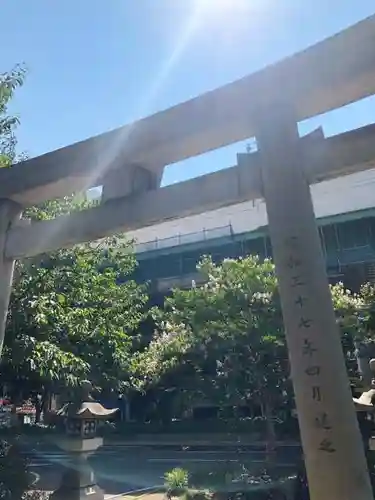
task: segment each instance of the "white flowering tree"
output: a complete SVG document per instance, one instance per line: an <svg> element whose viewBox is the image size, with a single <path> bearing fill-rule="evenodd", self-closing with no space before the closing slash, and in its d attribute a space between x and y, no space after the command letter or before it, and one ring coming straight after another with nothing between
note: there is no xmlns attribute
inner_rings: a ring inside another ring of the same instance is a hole
<svg viewBox="0 0 375 500"><path fill-rule="evenodd" d="M291 397L286 343L273 263L268 260L263 261L253 256L237 260L226 259L221 265L215 265L208 257L201 262L199 269L206 279L206 285L185 290L174 289L171 297L166 299L164 309L154 311L157 327L153 339L146 350L134 358L142 386L157 385L161 391L175 392L188 408L192 400L207 399L218 406L256 404L263 408L263 415L269 417L280 403ZM367 284L358 295L346 289L341 283L331 287L333 301L350 375L357 376L357 361L355 351L357 341L373 344L375 326L375 289ZM272 425L272 418L267 421Z"/></svg>
<svg viewBox="0 0 375 500"><path fill-rule="evenodd" d="M345 288L343 284L339 283L331 288L333 302L337 319L341 332L341 337L347 364L348 372L351 378L357 378L359 373L364 380L365 386L369 384L373 376L369 367L369 360L375 357L375 287L369 283L364 284L359 293L355 293Z"/></svg>
<svg viewBox="0 0 375 500"><path fill-rule="evenodd" d="M153 339L148 348L138 359L145 382L158 382L170 390L174 389L184 396L185 403L191 398L208 400L219 406L260 405L264 415L270 417L275 407L285 395L285 390L289 386L287 352L273 262L268 260L262 261L256 257L251 256L238 260L227 259L220 265L215 265L208 257L199 264L199 270L207 280L205 285L187 290L174 290L172 296L166 299L164 310L156 311L155 318L158 326ZM267 419L272 426L272 418Z"/></svg>

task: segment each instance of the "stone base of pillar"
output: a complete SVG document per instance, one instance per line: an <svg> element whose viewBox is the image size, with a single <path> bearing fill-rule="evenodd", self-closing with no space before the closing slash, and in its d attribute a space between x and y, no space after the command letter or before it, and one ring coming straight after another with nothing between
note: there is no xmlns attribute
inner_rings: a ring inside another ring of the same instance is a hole
<svg viewBox="0 0 375 500"><path fill-rule="evenodd" d="M88 487L84 488L69 488L62 485L50 496L50 500L84 500L88 499L93 500L104 500L104 493L98 485L92 485Z"/></svg>
<svg viewBox="0 0 375 500"><path fill-rule="evenodd" d="M100 487L96 483L95 475L90 465L84 457L83 457L73 461L69 469L64 473L59 487L50 497L51 500L82 500L88 498L91 500L104 500L104 494Z"/></svg>

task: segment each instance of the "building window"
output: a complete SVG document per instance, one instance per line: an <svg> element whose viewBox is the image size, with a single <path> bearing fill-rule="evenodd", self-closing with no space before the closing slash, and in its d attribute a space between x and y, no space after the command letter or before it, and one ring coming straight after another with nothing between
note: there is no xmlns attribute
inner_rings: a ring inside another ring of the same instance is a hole
<svg viewBox="0 0 375 500"><path fill-rule="evenodd" d="M338 242L337 233L335 225L329 225L321 227L322 244L326 254L335 253L337 252L338 248Z"/></svg>
<svg viewBox="0 0 375 500"><path fill-rule="evenodd" d="M350 249L369 245L370 241L370 235L368 219L360 219L358 220L345 222L338 225L337 228L340 247L343 249Z"/></svg>

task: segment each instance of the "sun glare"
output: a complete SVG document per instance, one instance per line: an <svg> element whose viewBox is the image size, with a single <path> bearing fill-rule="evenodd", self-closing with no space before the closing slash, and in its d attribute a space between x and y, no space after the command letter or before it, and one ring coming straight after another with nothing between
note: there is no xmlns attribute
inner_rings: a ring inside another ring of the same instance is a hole
<svg viewBox="0 0 375 500"><path fill-rule="evenodd" d="M209 15L213 17L219 17L225 16L233 12L233 13L241 11L248 10L251 5L252 0L195 0L195 9L202 15Z"/></svg>

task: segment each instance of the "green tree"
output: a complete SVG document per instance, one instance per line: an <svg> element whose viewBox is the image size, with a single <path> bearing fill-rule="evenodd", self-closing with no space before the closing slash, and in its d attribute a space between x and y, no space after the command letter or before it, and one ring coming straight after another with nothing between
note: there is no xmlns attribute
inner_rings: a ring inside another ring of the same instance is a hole
<svg viewBox="0 0 375 500"><path fill-rule="evenodd" d="M288 385L288 370L287 353L276 280L273 263L269 260L261 261L256 257L252 256L237 260L226 259L221 265L215 265L208 257L198 266L206 281L206 285L185 290L174 289L172 296L166 299L164 309L154 311L157 327L154 337L146 351L137 356L138 368L143 375L143 383L158 383L173 389L191 403L204 399L223 407L227 405L236 406L257 404L268 418L270 437L274 434L271 417L276 407L283 401Z"/></svg>
<svg viewBox="0 0 375 500"><path fill-rule="evenodd" d="M130 356L137 343L138 327L143 318L147 297L144 287L139 286L130 278L137 264L130 244L116 238L107 238L99 244L87 244L16 263L14 284L10 303L1 369L2 381L10 383L17 393L21 390L25 396L32 392L47 392L57 386L73 387L83 378L89 377L97 389L123 391L129 387L131 379ZM15 133L20 118L9 113L9 104L16 89L23 84L26 73L24 67L18 65L12 71L0 75L0 167L8 167L20 159L16 153L17 140ZM71 195L58 200L49 200L36 207L31 207L25 210L23 217L35 220L44 220L86 208L93 205L84 198Z"/></svg>
<svg viewBox="0 0 375 500"><path fill-rule="evenodd" d="M166 394L175 393L175 401L182 402L188 407L203 398L221 406L257 403L263 410L263 415L269 417L281 403L290 407L293 403L289 372L289 365L276 279L272 262L268 260L262 261L252 256L241 259L224 261L221 265L216 265L208 258L200 264L199 269L206 281L206 285L185 290L174 289L171 297L166 299L164 309L155 309L154 314L157 327L153 338L147 349L135 357L143 386L158 386ZM375 287L366 284L358 294L348 291L341 283L331 287L332 297L347 362L348 372L351 377L358 375L358 357L356 351L358 341L374 347Z"/></svg>
<svg viewBox="0 0 375 500"><path fill-rule="evenodd" d="M15 131L19 123L19 116L10 114L8 107L16 89L23 85L26 73L25 67L18 65L9 72L0 74L0 168L9 166L18 160L16 152L17 141Z"/></svg>
<svg viewBox="0 0 375 500"><path fill-rule="evenodd" d="M44 256L39 260L17 262L15 282L10 302L3 358L1 367L2 379L11 383L17 390L21 388L23 392L53 388L57 386L74 386L83 378L89 378L97 389L125 392L131 383L131 356L138 342L138 328L144 316L147 297L144 288L130 278L137 264L130 243L123 244L116 237L103 240L100 245L86 244Z"/></svg>
<svg viewBox="0 0 375 500"><path fill-rule="evenodd" d="M23 218L33 221L50 220L56 217L69 214L75 212L93 207L97 204L97 200L89 200L86 195L79 193L76 195L71 195L58 199L48 200L36 206L28 207L23 214Z"/></svg>
<svg viewBox="0 0 375 500"><path fill-rule="evenodd" d="M351 292L340 283L332 287L331 286L333 302L337 319L341 332L342 343L346 359L349 376L353 379L360 377L364 379L365 385L368 385L374 376L369 367L369 360L375 356L375 286L369 283L365 283L361 288L359 293Z"/></svg>
<svg viewBox="0 0 375 500"><path fill-rule="evenodd" d="M331 287L332 299L338 325L340 329L342 344L345 356L349 376L352 378L358 376L358 365L362 363L356 355L356 348L363 343L367 343L368 339L366 323L366 302L362 293L355 293L345 288L341 282Z"/></svg>

